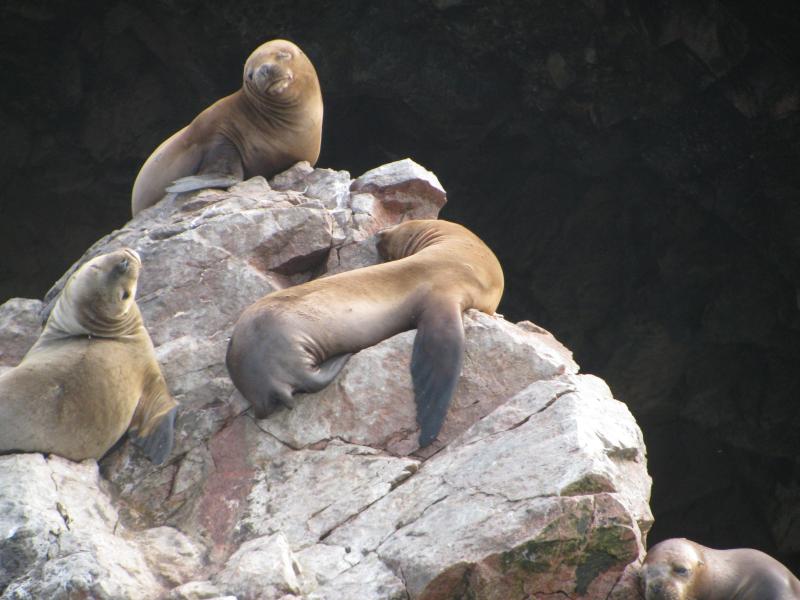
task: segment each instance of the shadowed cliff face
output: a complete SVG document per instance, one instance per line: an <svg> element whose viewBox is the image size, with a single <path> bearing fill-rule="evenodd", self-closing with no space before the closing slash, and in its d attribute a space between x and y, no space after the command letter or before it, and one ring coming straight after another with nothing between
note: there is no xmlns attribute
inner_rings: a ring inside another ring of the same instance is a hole
<svg viewBox="0 0 800 600"><path fill-rule="evenodd" d="M600 374L629 405L644 429L654 481L652 506L657 520L649 541L682 534L711 546L753 545L774 554L796 570L800 567L800 402L798 286L800 282L800 105L798 8L789 0L752 8L743 1L645 1L481 2L438 0L385 4L300 2L238 3L233 7L188 0L141 8L135 3L88 3L76 10L56 2L2 8L0 127L4 142L0 151L0 297L39 297L93 241L128 220L130 185L150 150L212 101L239 88L243 59L263 40L282 36L298 42L318 68L327 108L320 166L359 172L400 157L411 156L437 173L450 197L442 216L467 224L491 245L504 265L508 289L501 310L511 319L530 318L551 330L574 351L584 371Z"/></svg>

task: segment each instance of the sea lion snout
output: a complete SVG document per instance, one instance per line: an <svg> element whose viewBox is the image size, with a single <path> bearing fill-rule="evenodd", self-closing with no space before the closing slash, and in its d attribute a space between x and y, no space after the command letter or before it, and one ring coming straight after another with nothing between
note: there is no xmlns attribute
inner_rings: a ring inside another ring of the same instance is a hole
<svg viewBox="0 0 800 600"><path fill-rule="evenodd" d="M261 93L277 93L283 91L293 79L292 71L283 66L273 62L265 62L253 71L251 79Z"/></svg>
<svg viewBox="0 0 800 600"><path fill-rule="evenodd" d="M114 266L114 270L117 274L122 275L128 272L133 267L141 267L141 259L139 255L136 251L129 248L124 248L119 251L119 260Z"/></svg>
<svg viewBox="0 0 800 600"><path fill-rule="evenodd" d="M137 251L133 249L127 247L122 249L122 253L123 251L129 259L136 263L141 264L141 257Z"/></svg>

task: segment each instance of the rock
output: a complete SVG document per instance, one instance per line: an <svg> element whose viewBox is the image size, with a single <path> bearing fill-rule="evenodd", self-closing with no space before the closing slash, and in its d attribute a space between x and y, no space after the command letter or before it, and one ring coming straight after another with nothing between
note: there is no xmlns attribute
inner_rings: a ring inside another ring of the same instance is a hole
<svg viewBox="0 0 800 600"><path fill-rule="evenodd" d="M279 598L288 593L295 594L303 594L309 591L310 583L305 581L301 567L294 556L283 534L279 533L274 535L254 539L244 543L230 558L223 569L216 577L217 585L232 592L240 600L257 600L261 598Z"/></svg>
<svg viewBox="0 0 800 600"><path fill-rule="evenodd" d="M259 423L260 427L293 448L302 448L325 440L339 439L352 443L381 448L397 455L405 455L417 449L418 431L412 385L408 368L415 331L408 331L356 354L344 368L341 376L329 387L317 394L299 397L294 410L281 412ZM576 372L578 368L566 350L552 350L559 342L541 335L529 335L500 318L469 310L464 317L466 340L465 363L445 424L436 441L425 452L432 453L533 381ZM405 368L392 368L401 364Z"/></svg>
<svg viewBox="0 0 800 600"><path fill-rule="evenodd" d="M137 298L171 392L180 403L174 452L163 466L152 465L125 441L100 462L103 481L94 462L78 464L37 455L14 455L4 458L0 540L0 599L24 594L66 597L68 587L99 598L131 596L183 600L226 597L303 599L488 598L564 593L574 598L636 598L630 576L643 553L642 539L653 522L648 505L650 487L641 433L629 412L598 378L580 374L570 352L546 331L528 321L517 324L472 310L464 315L467 354L445 426L435 444L419 450L409 367L414 331L402 333L354 355L334 383L320 393L297 396L296 407L257 421L228 378L223 360L230 331L241 310L269 291L378 261L372 232L416 215L435 216L446 198L435 176L408 160L374 169L351 183L342 173L297 165L269 182L257 177L224 191L208 190L181 196L170 195L91 247L82 260L124 245L138 249L144 264ZM15 301L0 307L0 317L20 326L0 331L0 345L17 357L37 334L39 303ZM50 302L65 281L66 273L47 296Z"/></svg>
<svg viewBox="0 0 800 600"><path fill-rule="evenodd" d="M403 159L368 171L351 183L350 191L360 193L353 201L353 213L367 213L380 220L384 212L407 212L410 218L435 218L446 201L446 193L435 175L409 159ZM370 199L367 194L374 196Z"/></svg>
<svg viewBox="0 0 800 600"><path fill-rule="evenodd" d="M205 580L201 581L193 581L179 586L172 589L167 596L167 600L206 600L214 598L218 599L222 597L217 587L210 581ZM235 598L232 595L227 598Z"/></svg>
<svg viewBox="0 0 800 600"><path fill-rule="evenodd" d="M137 532L131 531L119 522L119 517L94 461L76 463L54 456L46 460L39 454L19 454L0 457L0 589L3 598L56 598L89 597L108 600L123 597L157 598L164 592L163 583L184 578L200 569L203 551L177 530L164 526Z"/></svg>
<svg viewBox="0 0 800 600"><path fill-rule="evenodd" d="M42 308L42 301L22 298L12 298L0 306L0 336L2 340L0 347L0 367L12 367L18 364L36 340L41 330L41 324L38 315Z"/></svg>

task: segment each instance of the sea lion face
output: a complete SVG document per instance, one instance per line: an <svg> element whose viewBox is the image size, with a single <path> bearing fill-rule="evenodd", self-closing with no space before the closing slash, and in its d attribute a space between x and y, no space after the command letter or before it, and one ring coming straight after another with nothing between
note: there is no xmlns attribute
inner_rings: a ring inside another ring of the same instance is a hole
<svg viewBox="0 0 800 600"><path fill-rule="evenodd" d="M316 79L316 74L312 64L300 48L291 42L284 40L273 40L263 44L250 54L245 64L243 77L244 87L248 95L258 98L266 98L278 100L290 101L301 95L307 80L310 76Z"/></svg>
<svg viewBox="0 0 800 600"><path fill-rule="evenodd" d="M114 252L96 257L84 264L71 276L62 293L66 294L69 302L75 312L75 319L91 333L97 324L107 325L125 318L134 302L138 278L141 267L141 259L136 251L125 248Z"/></svg>
<svg viewBox="0 0 800 600"><path fill-rule="evenodd" d="M649 550L640 572L640 581L646 600L688 600L693 597L692 590L694 584L704 565L702 558L695 547L687 541L678 539L671 539L658 544Z"/></svg>

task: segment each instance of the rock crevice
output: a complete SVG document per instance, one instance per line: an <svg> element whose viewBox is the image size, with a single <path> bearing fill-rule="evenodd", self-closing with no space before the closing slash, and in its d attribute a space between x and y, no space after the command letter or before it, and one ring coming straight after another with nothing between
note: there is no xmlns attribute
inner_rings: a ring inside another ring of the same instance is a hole
<svg viewBox="0 0 800 600"><path fill-rule="evenodd" d="M569 351L546 331L526 321L517 325L470 309L464 316L466 353L463 369L445 425L434 445L419 449L409 363L415 331L402 333L354 355L333 384L319 393L296 396L294 407L257 422L227 377L224 360L228 336L240 311L267 292L322 276L378 262L373 233L407 218L435 218L446 197L436 177L408 159L380 167L351 182L347 172L313 169L301 163L269 182L257 177L224 191L207 190L186 196L169 196L90 248L83 259L127 245L136 249L144 260L138 302L171 391L180 404L174 450L166 464L154 467L126 442L99 462L76 463L34 454L0 457L0 492L0 555L17 557L0 568L0 599L32 596L66 598L76 589L100 599L127 596L181 600L227 595L239 598L373 599L506 598L533 593L582 599L635 599L634 583L624 577L643 554L642 540L653 521L648 505L650 487L642 435L629 411L597 377L581 374ZM0 366L13 367L36 336L35 317L43 303L13 300L0 307L0 322L31 324L0 332ZM58 537L54 550L42 545L51 533ZM47 295L52 300L67 275ZM21 537L17 531L48 533Z"/></svg>

